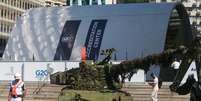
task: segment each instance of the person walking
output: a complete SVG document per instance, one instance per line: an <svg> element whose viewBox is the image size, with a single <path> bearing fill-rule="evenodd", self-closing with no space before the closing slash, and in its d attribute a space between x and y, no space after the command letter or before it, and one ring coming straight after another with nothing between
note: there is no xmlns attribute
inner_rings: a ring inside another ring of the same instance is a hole
<svg viewBox="0 0 201 101"><path fill-rule="evenodd" d="M158 94L159 88L158 83L159 81L157 76L156 75L155 76L153 72L151 75L151 76L153 79L152 85L153 89L151 96L152 100L154 101L158 101Z"/></svg>
<svg viewBox="0 0 201 101"><path fill-rule="evenodd" d="M171 67L172 67L174 71L173 70L174 75L175 77L179 69L181 62L181 60L179 61L176 59L175 58L171 65Z"/></svg>
<svg viewBox="0 0 201 101"><path fill-rule="evenodd" d="M23 101L23 97L24 98L26 94L26 90L24 84L24 83L21 79L21 74L17 72L16 74L15 72L14 79L16 80L11 81L10 86L9 94L8 97L8 101Z"/></svg>

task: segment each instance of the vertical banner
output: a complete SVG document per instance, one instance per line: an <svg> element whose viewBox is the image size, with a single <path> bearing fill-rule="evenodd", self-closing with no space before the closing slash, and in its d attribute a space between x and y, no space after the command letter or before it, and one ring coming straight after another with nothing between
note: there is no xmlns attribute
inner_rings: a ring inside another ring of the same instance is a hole
<svg viewBox="0 0 201 101"><path fill-rule="evenodd" d="M71 55L72 50L76 36L81 20L73 20L71 21L66 21L66 22L63 29L59 42L58 46L57 47L56 53L54 57L54 60L69 60Z"/></svg>
<svg viewBox="0 0 201 101"><path fill-rule="evenodd" d="M181 83L185 83L189 76L192 75L193 75L194 79L197 81L198 81L198 77L197 73L196 62L194 61L192 61L190 65L183 78L181 82Z"/></svg>
<svg viewBox="0 0 201 101"><path fill-rule="evenodd" d="M86 56L87 60L94 60L94 61L98 59L99 53L100 48L101 44L104 31L107 21L106 19L102 19L98 20L92 20L91 25L90 23L90 28L89 28L85 44L87 57Z"/></svg>

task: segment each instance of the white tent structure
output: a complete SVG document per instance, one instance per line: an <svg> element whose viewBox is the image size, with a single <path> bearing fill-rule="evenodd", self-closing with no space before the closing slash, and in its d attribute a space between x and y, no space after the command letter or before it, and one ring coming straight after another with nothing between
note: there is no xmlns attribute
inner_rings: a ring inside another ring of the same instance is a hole
<svg viewBox="0 0 201 101"><path fill-rule="evenodd" d="M193 39L193 36L189 22L188 16L183 5L182 4L168 3L150 3L148 4L126 4L108 5L80 6L60 7L38 8L29 10L22 15L17 21L12 31L2 58L2 66L7 66L8 68L0 73L2 78L6 80L11 78L12 70L20 70L21 67L25 68L23 72L25 76L25 80L37 80L37 71L46 71L46 64L56 64L55 60L59 60L80 61L81 57L81 48L85 45L87 52L87 59L98 60L104 58L99 55L100 50L110 48L116 48L116 60L132 59L148 55L154 53L159 53L167 49L176 47L180 45L189 46ZM54 72L64 70L64 62L54 65ZM21 61L19 66L12 64L7 65L7 61ZM167 70L163 70L166 72L162 74L167 78ZM145 74L140 73L136 78L141 77ZM32 63L33 60L38 62ZM76 67L78 65L72 65Z"/></svg>
<svg viewBox="0 0 201 101"><path fill-rule="evenodd" d="M117 49L116 56L118 60L126 59L132 59L154 53L162 52L163 50L181 45L188 45L192 41L193 37L190 26L188 17L184 7L180 4L168 3L157 4L151 3L149 4L125 4L111 5L97 6L99 5L91 6L83 6L61 7L39 8L29 10L22 15L17 21L12 31L3 55L3 61L32 61L33 59L36 61L44 61L65 60L80 61L81 57L81 49L84 45L87 50L87 59L100 60L99 52L101 49L112 48ZM177 42L177 44L173 44L173 42Z"/></svg>

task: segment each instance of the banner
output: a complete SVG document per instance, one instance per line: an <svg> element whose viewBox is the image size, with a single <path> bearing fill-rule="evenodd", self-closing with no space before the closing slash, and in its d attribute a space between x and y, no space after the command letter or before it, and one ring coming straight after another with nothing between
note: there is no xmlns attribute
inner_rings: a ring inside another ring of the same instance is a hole
<svg viewBox="0 0 201 101"><path fill-rule="evenodd" d="M89 28L85 44L87 57L86 56L87 60L97 60L99 55L99 52L103 36L104 31L107 21L108 20L102 19L100 20L92 20L91 25L90 23L90 28Z"/></svg>
<svg viewBox="0 0 201 101"><path fill-rule="evenodd" d="M72 21L66 21L66 22L63 29L59 42L58 46L57 47L56 53L54 57L54 60L69 60L71 55L72 50L76 36L81 20L74 20Z"/></svg>
<svg viewBox="0 0 201 101"><path fill-rule="evenodd" d="M65 70L70 70L70 69L79 67L79 61L74 62L66 61L57 61L41 62L24 62L26 61L20 62L5 62L1 61L0 64L0 66L4 67L4 70L0 71L0 81L3 80L14 80L14 74L17 72L21 73L22 77L24 81L42 81L46 80L49 81L49 75L58 72L63 72Z"/></svg>
<svg viewBox="0 0 201 101"><path fill-rule="evenodd" d="M197 73L196 62L194 61L193 60L189 67L186 73L185 74L185 75L182 80L181 83L181 84L185 83L189 75L193 75L193 76L196 81L198 81L198 77Z"/></svg>

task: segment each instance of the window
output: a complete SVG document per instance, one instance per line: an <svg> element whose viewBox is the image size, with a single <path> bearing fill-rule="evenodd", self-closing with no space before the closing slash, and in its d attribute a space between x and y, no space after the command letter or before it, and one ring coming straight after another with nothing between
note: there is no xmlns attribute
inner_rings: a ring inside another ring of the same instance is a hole
<svg viewBox="0 0 201 101"><path fill-rule="evenodd" d="M4 16L6 19L6 9L4 9Z"/></svg>
<svg viewBox="0 0 201 101"><path fill-rule="evenodd" d="M9 9L7 15L8 17L6 18L11 19L10 12L10 11Z"/></svg>
<svg viewBox="0 0 201 101"><path fill-rule="evenodd" d="M1 9L1 17L3 17L4 11L4 9Z"/></svg>
<svg viewBox="0 0 201 101"><path fill-rule="evenodd" d="M1 23L0 26L0 32L3 32L3 23Z"/></svg>
<svg viewBox="0 0 201 101"><path fill-rule="evenodd" d="M196 17L199 17L200 16L200 12L197 12L196 15Z"/></svg>
<svg viewBox="0 0 201 101"><path fill-rule="evenodd" d="M25 2L23 2L22 5L22 9L26 8L25 7Z"/></svg>
<svg viewBox="0 0 201 101"><path fill-rule="evenodd" d="M19 3L19 8L22 8L22 1L20 0Z"/></svg>
<svg viewBox="0 0 201 101"><path fill-rule="evenodd" d="M105 5L105 0L101 0L102 5Z"/></svg>
<svg viewBox="0 0 201 101"><path fill-rule="evenodd" d="M27 6L28 4L28 9L30 9L30 4L28 2Z"/></svg>
<svg viewBox="0 0 201 101"><path fill-rule="evenodd" d="M6 27L4 23L3 28L3 32L6 32Z"/></svg>
<svg viewBox="0 0 201 101"><path fill-rule="evenodd" d="M98 5L98 0L92 0L92 5Z"/></svg>
<svg viewBox="0 0 201 101"><path fill-rule="evenodd" d="M54 3L55 6L60 6L60 3L56 3L58 2Z"/></svg>
<svg viewBox="0 0 201 101"><path fill-rule="evenodd" d="M13 20L13 12L11 12L11 18L9 19Z"/></svg>
<svg viewBox="0 0 201 101"><path fill-rule="evenodd" d="M13 15L13 19L14 21L16 17L16 13L14 11Z"/></svg>
<svg viewBox="0 0 201 101"><path fill-rule="evenodd" d="M7 25L7 32L10 33L10 25Z"/></svg>
<svg viewBox="0 0 201 101"><path fill-rule="evenodd" d="M28 4L29 3L25 2L25 10L29 9L28 8Z"/></svg>
<svg viewBox="0 0 201 101"><path fill-rule="evenodd" d="M33 8L33 4L30 4L30 8Z"/></svg>
<svg viewBox="0 0 201 101"><path fill-rule="evenodd" d="M196 4L194 2L192 6L194 8L196 8Z"/></svg>
<svg viewBox="0 0 201 101"><path fill-rule="evenodd" d="M13 2L13 6L16 6L16 0L12 0Z"/></svg>
<svg viewBox="0 0 201 101"><path fill-rule="evenodd" d="M89 5L89 0L82 0L82 5Z"/></svg>
<svg viewBox="0 0 201 101"><path fill-rule="evenodd" d="M78 5L78 0L73 0L73 4L71 5Z"/></svg>
<svg viewBox="0 0 201 101"><path fill-rule="evenodd" d="M194 20L192 23L193 26L196 26L197 24L196 20L195 22Z"/></svg>
<svg viewBox="0 0 201 101"><path fill-rule="evenodd" d="M12 26L11 24L10 29L10 33L12 30L13 24Z"/></svg>
<svg viewBox="0 0 201 101"><path fill-rule="evenodd" d="M70 6L70 0L66 0L66 5L69 6Z"/></svg>

